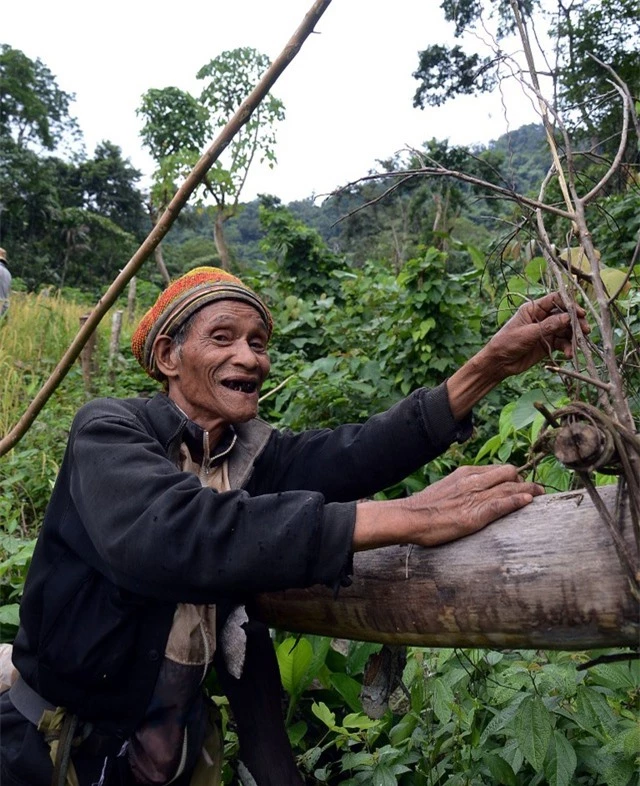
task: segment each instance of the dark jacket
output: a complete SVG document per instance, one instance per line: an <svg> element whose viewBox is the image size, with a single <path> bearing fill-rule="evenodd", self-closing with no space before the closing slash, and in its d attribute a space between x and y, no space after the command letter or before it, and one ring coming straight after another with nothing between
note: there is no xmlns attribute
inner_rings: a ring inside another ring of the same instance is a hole
<svg viewBox="0 0 640 786"><path fill-rule="evenodd" d="M298 434L276 431L259 419L236 427L238 439L228 455L232 491L221 493L202 487L196 475L176 469L179 446L185 441L197 454L204 434L162 393L151 399L97 399L81 409L74 420L64 458L33 557L21 605L21 626L14 645L14 663L27 683L54 705L64 706L108 732L126 738L141 720L154 686L177 602L210 603L244 600L254 593L323 583L337 586L349 571L356 501L396 482L470 433L470 424L453 422L444 385L432 391L419 390L389 410L360 425L346 425L333 430L312 430Z"/></svg>

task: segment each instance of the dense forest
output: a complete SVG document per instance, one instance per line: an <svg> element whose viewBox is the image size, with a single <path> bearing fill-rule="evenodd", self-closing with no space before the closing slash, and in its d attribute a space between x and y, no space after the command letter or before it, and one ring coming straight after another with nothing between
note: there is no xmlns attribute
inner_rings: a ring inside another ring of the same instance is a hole
<svg viewBox="0 0 640 786"><path fill-rule="evenodd" d="M638 140L640 22L635 1L580 0L547 21L534 3L518 3L530 24L547 25L556 47L553 100L538 124L525 125L473 149L433 138L413 153L390 153L373 171L321 201L310 199L284 204L275 194L242 201L243 173L218 165L137 276L133 307L124 291L113 310L126 311L120 344L112 352L109 319L98 330L91 369L76 363L18 444L0 458L0 640L13 640L24 578L75 410L90 396L150 395L156 387L138 368L127 345L136 319L155 298L166 281L197 265L222 265L239 274L263 294L275 316L271 376L265 387L260 414L276 426L298 430L361 421L418 387L438 385L476 351L524 299L561 287L586 308L594 329L573 365L540 366L494 390L476 410L473 437L380 496L387 499L411 494L461 464L513 463L552 492L618 482L621 470L599 465L586 472L570 470L541 446L549 415L578 400L632 422L636 442L640 412L640 184ZM597 651L402 647L399 679L378 716L369 717L364 697L379 644L306 636L296 639L279 630L273 636L286 694L287 729L307 783L419 786L541 785L638 786L640 664L625 647ZM124 151L105 139L90 156L83 153L71 95L62 90L46 64L6 43L0 45L0 246L7 249L14 284L10 309L0 326L0 435L9 433L71 342L81 317L91 309L162 215L174 190L220 123L221 106L237 106L265 65L264 57L249 48L224 53L202 68L200 97L169 88L142 96L143 140L158 165L148 192ZM492 6L497 41L516 29L509 4L443 1L440 8L462 43L453 47L431 46L417 54L415 106L436 105L459 94L494 88L504 75L502 54L463 51L464 37ZM238 139L238 160L251 165L250 143L273 156L281 104L273 100L260 120L264 135ZM207 686L225 715L225 784L233 783L238 737L214 677ZM239 74L228 95L216 94L216 75L229 68Z"/></svg>

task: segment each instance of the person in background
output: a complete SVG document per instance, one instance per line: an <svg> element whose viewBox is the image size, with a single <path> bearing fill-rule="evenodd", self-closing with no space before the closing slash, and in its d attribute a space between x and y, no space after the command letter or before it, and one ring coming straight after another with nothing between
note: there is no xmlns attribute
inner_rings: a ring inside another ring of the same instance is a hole
<svg viewBox="0 0 640 786"><path fill-rule="evenodd" d="M12 277L7 264L7 255L4 248L0 248L0 318L5 315L9 307Z"/></svg>
<svg viewBox="0 0 640 786"><path fill-rule="evenodd" d="M350 582L353 552L394 544L435 545L466 536L532 502L544 489L521 478L514 466L467 466L405 499L378 501L365 499L395 483L472 433L471 408L502 379L524 371L556 349L572 355L572 323L556 293L525 304L482 350L437 388L417 390L388 410L362 423L295 433L274 429L257 417L260 391L270 369L268 347L274 324L265 302L239 279L217 268L198 267L171 283L141 321L132 338L132 351L144 370L164 388L150 399L97 399L83 406L75 417L25 585L13 658L19 677L0 698L2 786L175 784L179 786L221 783L222 745L216 710L203 688L213 669L228 699L239 740L238 778L247 786L302 786L284 726L278 668L268 629L252 618L251 601L256 593L323 584L337 589ZM576 324L585 332L584 312L578 309Z"/></svg>

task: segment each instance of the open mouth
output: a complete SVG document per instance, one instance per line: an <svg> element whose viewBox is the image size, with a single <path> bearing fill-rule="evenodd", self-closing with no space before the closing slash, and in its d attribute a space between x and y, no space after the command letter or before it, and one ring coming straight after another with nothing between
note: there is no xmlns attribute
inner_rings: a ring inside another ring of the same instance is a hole
<svg viewBox="0 0 640 786"><path fill-rule="evenodd" d="M258 385L255 381L231 380L223 380L222 384L231 390L248 394L256 393L258 389Z"/></svg>

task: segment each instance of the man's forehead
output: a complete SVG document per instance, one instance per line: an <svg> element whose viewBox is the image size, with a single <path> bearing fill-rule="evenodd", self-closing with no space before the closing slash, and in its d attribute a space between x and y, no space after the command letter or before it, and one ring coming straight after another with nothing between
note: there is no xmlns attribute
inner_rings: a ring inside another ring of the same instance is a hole
<svg viewBox="0 0 640 786"><path fill-rule="evenodd" d="M262 316L258 310L249 304L244 302L228 299L211 303L201 309L198 313L196 318L198 322L212 324L240 320L254 321L266 329L266 325Z"/></svg>

